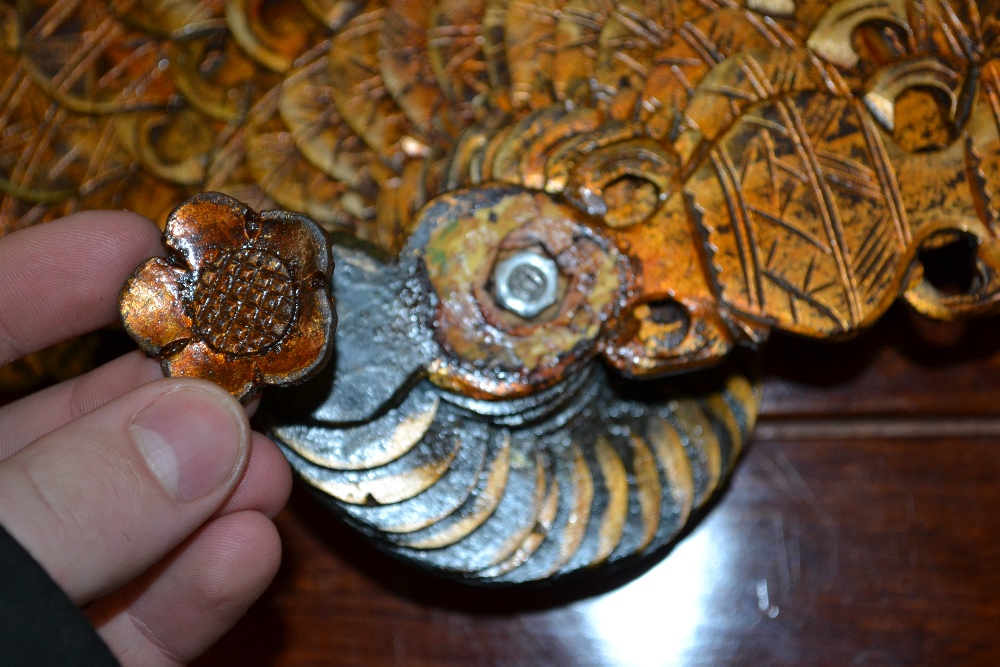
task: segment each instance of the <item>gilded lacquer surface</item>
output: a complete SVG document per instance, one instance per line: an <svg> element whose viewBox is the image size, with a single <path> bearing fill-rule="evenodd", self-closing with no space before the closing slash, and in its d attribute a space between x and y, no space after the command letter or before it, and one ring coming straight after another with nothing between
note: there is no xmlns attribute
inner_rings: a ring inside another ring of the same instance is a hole
<svg viewBox="0 0 1000 667"><path fill-rule="evenodd" d="M463 577L493 582L534 580L633 557L667 544L724 478L749 435L757 405L747 368L728 361L737 347L756 350L776 328L816 339L851 335L874 321L899 297L930 317L946 319L994 311L1000 282L997 193L1000 189L1000 4L993 1L841 0L833 3L785 0L427 0L259 2L81 2L4 4L0 226L5 232L80 208L127 207L160 220L185 197L205 189L227 193L257 210L284 209L308 215L335 235L336 361L288 410L273 408L270 426L297 470L348 520L398 556ZM967 263L953 280L925 277L927 257L956 248ZM685 370L690 378L650 380Z"/></svg>
<svg viewBox="0 0 1000 667"><path fill-rule="evenodd" d="M312 220L290 212L257 212L221 193L203 193L186 200L167 217L164 236L169 255L148 260L135 270L121 290L119 308L125 329L145 352L159 358L166 376L208 378L242 400L250 399L264 385L286 386L300 383L315 375L331 357L335 313L327 291L332 265L326 236Z"/></svg>

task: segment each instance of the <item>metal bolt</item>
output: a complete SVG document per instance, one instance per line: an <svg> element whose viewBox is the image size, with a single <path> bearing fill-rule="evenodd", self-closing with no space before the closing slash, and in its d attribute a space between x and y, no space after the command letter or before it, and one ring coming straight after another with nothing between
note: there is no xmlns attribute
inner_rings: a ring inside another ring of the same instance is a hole
<svg viewBox="0 0 1000 667"><path fill-rule="evenodd" d="M493 277L495 299L500 306L524 318L531 318L537 315L556 302L558 282L558 269L554 260L529 251L522 251L511 256L496 265Z"/></svg>

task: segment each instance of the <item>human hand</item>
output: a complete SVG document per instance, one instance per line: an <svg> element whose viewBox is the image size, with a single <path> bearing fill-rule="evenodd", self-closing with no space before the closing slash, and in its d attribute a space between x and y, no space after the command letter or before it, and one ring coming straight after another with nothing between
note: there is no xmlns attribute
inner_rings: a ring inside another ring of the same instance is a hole
<svg viewBox="0 0 1000 667"><path fill-rule="evenodd" d="M135 351L87 374L0 408L0 521L89 618L122 665L173 665L189 663L229 629L272 580L280 560L280 541L271 519L287 501L291 482L289 468L275 445L260 434L251 432L244 408L226 392L207 381L163 377L157 362ZM162 253L159 231L147 220L130 213L84 212L0 238L0 365L67 338L115 321L118 290L132 269L149 256Z"/></svg>

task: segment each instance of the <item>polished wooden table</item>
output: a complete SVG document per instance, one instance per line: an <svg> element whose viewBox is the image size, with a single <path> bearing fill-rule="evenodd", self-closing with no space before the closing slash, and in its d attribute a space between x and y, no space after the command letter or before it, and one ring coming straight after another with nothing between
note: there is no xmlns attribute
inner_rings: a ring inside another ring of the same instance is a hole
<svg viewBox="0 0 1000 667"><path fill-rule="evenodd" d="M523 592L486 591L447 584L399 565L367 547L299 488L278 521L286 549L283 567L272 587L236 628L197 665L489 666L800 665L1000 665L1000 318L963 326L926 324L897 307L877 328L848 343L816 343L784 338L773 341L767 355L762 416L757 435L718 502L668 555L640 570L560 589Z"/></svg>

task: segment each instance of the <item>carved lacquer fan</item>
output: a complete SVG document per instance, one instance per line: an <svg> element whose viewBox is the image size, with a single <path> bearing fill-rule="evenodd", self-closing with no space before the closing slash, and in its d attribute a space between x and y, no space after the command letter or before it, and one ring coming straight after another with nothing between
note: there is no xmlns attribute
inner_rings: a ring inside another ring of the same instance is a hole
<svg viewBox="0 0 1000 667"><path fill-rule="evenodd" d="M334 357L324 372L264 404L266 424L299 475L336 512L382 548L419 566L478 583L526 583L634 559L669 544L725 479L751 434L757 407L752 359L774 329L814 338L847 336L870 324L900 297L925 316L948 319L994 312L1000 280L997 194L1000 177L1000 2L926 0L537 0L66 1L2 4L0 224L5 232L84 208L131 208L162 222L185 273L146 305L165 304L183 325L144 347L171 369L226 368L212 377L244 396L272 375L301 381L321 365L287 359ZM942 291L924 276L921 255L957 247L975 270L971 284L958 293ZM208 219L205 250L190 250L187 219ZM324 240L303 217L318 221L332 245L333 273L318 250ZM224 279L231 290L261 297L252 309L216 290Z"/></svg>

